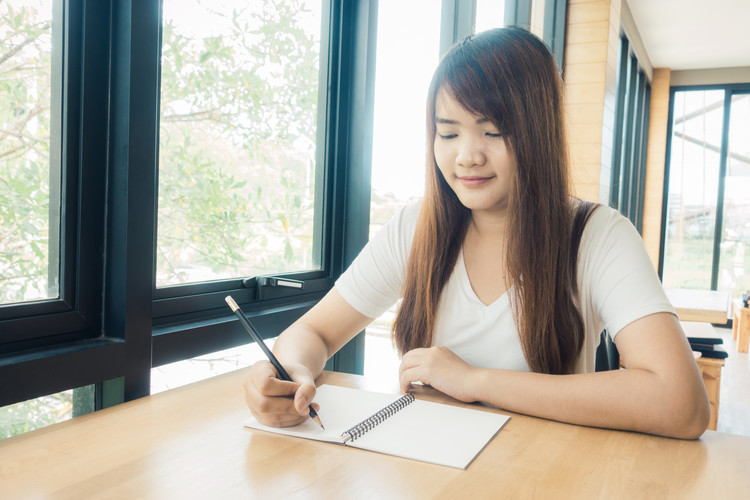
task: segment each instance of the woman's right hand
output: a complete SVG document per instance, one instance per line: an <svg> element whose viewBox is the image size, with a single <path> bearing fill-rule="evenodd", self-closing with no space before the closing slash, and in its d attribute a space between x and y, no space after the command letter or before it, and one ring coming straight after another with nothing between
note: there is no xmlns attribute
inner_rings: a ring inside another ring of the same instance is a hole
<svg viewBox="0 0 750 500"><path fill-rule="evenodd" d="M309 417L309 406L316 392L314 378L309 369L302 365L288 364L283 366L295 382L284 381L278 378L278 373L272 364L268 361L259 361L252 366L244 383L245 400L254 417L262 424L275 427L286 427L299 424ZM319 410L317 403L313 403L313 409Z"/></svg>

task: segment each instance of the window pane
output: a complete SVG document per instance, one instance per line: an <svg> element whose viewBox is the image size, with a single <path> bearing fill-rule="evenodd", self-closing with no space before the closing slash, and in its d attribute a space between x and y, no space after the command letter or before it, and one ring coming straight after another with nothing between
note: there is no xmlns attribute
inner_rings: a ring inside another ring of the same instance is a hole
<svg viewBox="0 0 750 500"><path fill-rule="evenodd" d="M430 80L439 60L440 12L440 3L429 0L411 1L407 3L396 0L380 1L378 8L378 24L373 136L372 181L372 191L370 235L374 235L396 212L410 201L422 196L424 191L425 161L426 101ZM412 20L417 18L421 19L417 25Z"/></svg>
<svg viewBox="0 0 750 500"><path fill-rule="evenodd" d="M675 93L673 130L671 140L668 205L663 281L666 287L710 289L713 255L723 110L724 90L713 91L684 91Z"/></svg>
<svg viewBox="0 0 750 500"><path fill-rule="evenodd" d="M163 0L163 16L157 260L157 286L319 268L313 257L313 218L320 37L320 1L309 0L269 2L258 0Z"/></svg>
<svg viewBox="0 0 750 500"><path fill-rule="evenodd" d="M723 215L722 237L718 283L718 289L731 291L735 297L750 289L750 95L733 95L731 102L728 152Z"/></svg>
<svg viewBox="0 0 750 500"><path fill-rule="evenodd" d="M0 4L0 304L57 297L58 293L58 232L59 206L50 204L50 191L59 189L59 174L58 153L51 150L50 144L59 138L59 130L50 131L52 90L53 80L59 85L59 61L52 62L53 0L6 0ZM53 199L59 199L59 192L53 192Z"/></svg>
<svg viewBox="0 0 750 500"><path fill-rule="evenodd" d="M69 390L10 405L0 408L0 440L17 435L70 419L74 416L74 390Z"/></svg>
<svg viewBox="0 0 750 500"><path fill-rule="evenodd" d="M441 2L426 0L403 2L399 0L380 0L378 7L378 24L375 89L370 230L371 238L394 215L409 202L421 197L424 192L425 160L426 101L429 84L439 59ZM373 357L374 353L393 352L388 339L386 349L377 349L390 334L390 326L395 308L376 320L367 330L367 337L365 373L375 374L372 370L392 362L379 356L377 362ZM395 376L397 369L390 373Z"/></svg>
<svg viewBox="0 0 750 500"><path fill-rule="evenodd" d="M258 361L267 359L260 347L255 342L246 345L206 354L201 356L156 367L151 370L151 394L154 394L250 366ZM265 339L265 343L269 350L273 348L276 338Z"/></svg>
<svg viewBox="0 0 750 500"><path fill-rule="evenodd" d="M477 33L490 29L504 26L504 16L505 0L477 0L476 5L476 11L475 32Z"/></svg>

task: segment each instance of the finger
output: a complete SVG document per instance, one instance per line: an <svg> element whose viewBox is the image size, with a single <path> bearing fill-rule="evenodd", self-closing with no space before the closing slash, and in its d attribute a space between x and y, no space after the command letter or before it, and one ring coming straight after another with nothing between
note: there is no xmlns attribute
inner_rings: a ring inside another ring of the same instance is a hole
<svg viewBox="0 0 750 500"><path fill-rule="evenodd" d="M403 370L400 374L399 380L401 393L407 393L411 386L412 382L416 382L421 381L420 369L418 366Z"/></svg>
<svg viewBox="0 0 750 500"><path fill-rule="evenodd" d="M273 427L288 427L298 425L304 422L310 416L302 416L295 413L290 414L276 415L268 415L262 414L256 415L256 418L261 424Z"/></svg>
<svg viewBox="0 0 750 500"><path fill-rule="evenodd" d="M287 396L268 396L260 392L250 383L244 385L245 400L248 406L254 415L264 413L276 415L287 414L298 414L294 408L294 403L292 398Z"/></svg>
<svg viewBox="0 0 750 500"><path fill-rule="evenodd" d="M272 364L266 362L262 362L259 367L251 372L249 379L258 392L266 396L293 396L299 387L299 383L279 379L277 373Z"/></svg>
<svg viewBox="0 0 750 500"><path fill-rule="evenodd" d="M294 399L294 409L301 415L309 414L309 407L316 393L315 385L307 383L301 385L296 392Z"/></svg>
<svg viewBox="0 0 750 500"><path fill-rule="evenodd" d="M402 356L401 361L399 368L399 376L406 370L418 366L421 362L425 349L423 348L417 348L409 351Z"/></svg>

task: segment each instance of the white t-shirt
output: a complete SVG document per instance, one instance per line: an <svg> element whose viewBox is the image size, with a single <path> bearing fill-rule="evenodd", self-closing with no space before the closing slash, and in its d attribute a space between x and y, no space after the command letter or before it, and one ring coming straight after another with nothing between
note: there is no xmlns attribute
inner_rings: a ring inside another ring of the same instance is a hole
<svg viewBox="0 0 750 500"><path fill-rule="evenodd" d="M623 327L640 318L658 312L676 313L667 298L639 235L628 219L611 208L601 206L596 209L586 225L581 238L577 271L582 315L585 329L585 341L575 369L576 373L593 372L595 368L595 354L602 330L606 329L613 338ZM488 368L529 370L520 343L507 292L490 305L482 304L472 289L461 252L456 265L441 294L432 344L446 346L470 365ZM365 247L347 270L336 282L336 288L346 301L360 313L373 318L380 316L400 298L406 265L421 204L417 202L406 207L385 226Z"/></svg>

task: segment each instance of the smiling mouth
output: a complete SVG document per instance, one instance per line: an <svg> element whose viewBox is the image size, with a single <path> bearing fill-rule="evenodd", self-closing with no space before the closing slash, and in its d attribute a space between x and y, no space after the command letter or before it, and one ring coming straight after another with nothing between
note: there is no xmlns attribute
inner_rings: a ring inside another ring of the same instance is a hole
<svg viewBox="0 0 750 500"><path fill-rule="evenodd" d="M468 177L458 177L459 181L466 187L478 187L491 180L493 178L491 177L466 176Z"/></svg>

